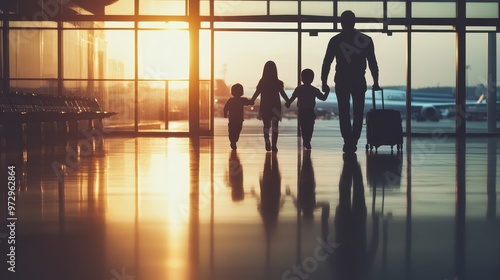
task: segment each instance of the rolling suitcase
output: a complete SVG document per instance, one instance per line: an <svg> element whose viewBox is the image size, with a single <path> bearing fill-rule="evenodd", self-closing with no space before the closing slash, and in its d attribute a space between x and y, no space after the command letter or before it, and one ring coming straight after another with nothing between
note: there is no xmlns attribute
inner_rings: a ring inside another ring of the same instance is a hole
<svg viewBox="0 0 500 280"><path fill-rule="evenodd" d="M399 111L391 109L384 109L384 102L383 89L379 90L381 91L382 109L376 109L375 98L375 92L372 88L372 104L373 108L368 111L366 117L366 135L367 139L366 150L370 149L371 151L375 146L376 152L381 145L390 145L392 151L395 144L398 151L402 150L403 139L402 122L401 115Z"/></svg>

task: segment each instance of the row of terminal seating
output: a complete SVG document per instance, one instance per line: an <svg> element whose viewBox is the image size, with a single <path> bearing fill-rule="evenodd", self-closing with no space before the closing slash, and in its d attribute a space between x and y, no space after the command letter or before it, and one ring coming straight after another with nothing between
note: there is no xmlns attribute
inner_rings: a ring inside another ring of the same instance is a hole
<svg viewBox="0 0 500 280"><path fill-rule="evenodd" d="M64 143L70 139L78 139L81 135L80 121L86 121L86 129L93 129L96 127L102 127L102 119L111 117L117 113L113 112L107 112L102 109L96 99L85 97L61 96L31 93L13 92L4 93L0 91L0 129L1 137L0 146L7 150L22 148L32 145L37 145L45 143Z"/></svg>

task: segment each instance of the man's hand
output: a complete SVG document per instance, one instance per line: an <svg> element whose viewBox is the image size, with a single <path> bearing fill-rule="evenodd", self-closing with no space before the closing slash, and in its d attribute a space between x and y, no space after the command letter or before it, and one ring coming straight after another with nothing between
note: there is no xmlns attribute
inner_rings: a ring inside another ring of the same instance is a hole
<svg viewBox="0 0 500 280"><path fill-rule="evenodd" d="M322 91L325 93L330 92L330 88L327 84L323 84L322 87Z"/></svg>
<svg viewBox="0 0 500 280"><path fill-rule="evenodd" d="M286 108L290 108L290 104L291 103L287 102L284 104Z"/></svg>

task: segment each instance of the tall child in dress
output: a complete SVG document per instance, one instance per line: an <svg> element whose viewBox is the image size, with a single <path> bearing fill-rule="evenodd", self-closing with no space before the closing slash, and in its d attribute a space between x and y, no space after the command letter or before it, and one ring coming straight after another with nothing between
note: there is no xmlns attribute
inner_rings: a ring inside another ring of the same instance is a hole
<svg viewBox="0 0 500 280"><path fill-rule="evenodd" d="M224 117L229 119L228 126L228 131L229 135L230 145L233 150L236 150L237 148L236 144L239 139L240 133L241 132L244 119L244 106L254 104L248 99L243 96L243 86L238 83L231 86L231 94L234 96L228 100L225 105L223 110L224 112Z"/></svg>
<svg viewBox="0 0 500 280"><path fill-rule="evenodd" d="M278 77L276 64L272 61L267 61L264 66L262 76L256 88L256 90L251 100L253 103L260 94L261 97L259 113L263 122L263 131L266 151L270 151L277 152L278 126L279 121L281 121L281 104L280 95L286 101L288 101L288 97L284 90L284 84ZM271 126L272 128L272 144L269 138Z"/></svg>
<svg viewBox="0 0 500 280"><path fill-rule="evenodd" d="M312 86L312 82L314 79L314 72L310 69L304 69L301 73L301 79L303 83L295 89L289 101L285 105L288 109L291 103L297 98L298 99L297 103L299 124L301 130L304 149L311 149L311 141L316 117L315 110L315 99L317 98L323 101L327 99L329 92L323 93L316 87Z"/></svg>

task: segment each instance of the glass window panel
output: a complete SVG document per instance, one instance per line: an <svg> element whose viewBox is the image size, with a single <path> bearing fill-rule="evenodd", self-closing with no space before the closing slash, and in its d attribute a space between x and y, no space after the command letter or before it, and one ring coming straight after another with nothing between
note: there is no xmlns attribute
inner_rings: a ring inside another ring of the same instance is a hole
<svg viewBox="0 0 500 280"><path fill-rule="evenodd" d="M156 82L139 82L139 131L160 131L187 132L189 128L188 119L188 81L158 81Z"/></svg>
<svg viewBox="0 0 500 280"><path fill-rule="evenodd" d="M214 0L214 16L227 16L248 15L267 15L267 6L265 1L224 1Z"/></svg>
<svg viewBox="0 0 500 280"><path fill-rule="evenodd" d="M202 21L200 24L200 28L203 29L207 29L211 27L211 22L206 21Z"/></svg>
<svg viewBox="0 0 500 280"><path fill-rule="evenodd" d="M67 22L63 22L63 28L68 29L74 29L72 28L81 29L94 28L105 29L109 28L110 29L131 28L134 28L134 22L130 22L110 21L103 22L85 21L71 21Z"/></svg>
<svg viewBox="0 0 500 280"><path fill-rule="evenodd" d="M388 29L392 31L402 31L406 32L407 29L406 26L400 25L389 25L389 28Z"/></svg>
<svg viewBox="0 0 500 280"><path fill-rule="evenodd" d="M342 12L346 10L350 10L354 12L357 17L364 17L383 18L383 6L382 1L369 1L371 2L365 1L338 1L338 15L340 16Z"/></svg>
<svg viewBox="0 0 500 280"><path fill-rule="evenodd" d="M500 106L497 105L496 116L492 116L487 112L488 100L488 87L492 79L488 77L488 58L489 52L488 43L488 33L468 33L466 39L466 81L467 89L466 93L467 111L467 121L466 126L467 132L475 133L498 132L500 111ZM492 132L488 130L489 117L493 118L492 122L496 124ZM490 50L496 52L497 58L500 51L500 46L497 39L496 49ZM500 75L499 70L500 68L497 60L496 70L497 74L496 81L498 81ZM496 103L499 104L500 96L497 89Z"/></svg>
<svg viewBox="0 0 500 280"><path fill-rule="evenodd" d="M413 33L412 42L412 93L413 103L421 103L420 109L416 113L420 112L416 120L412 120L412 132L432 133L441 132L455 132L454 106L455 102L455 85L456 61L455 63L456 35L453 33ZM417 101L417 94L419 97Z"/></svg>
<svg viewBox="0 0 500 280"><path fill-rule="evenodd" d="M115 79L131 79L135 77L134 62L134 31L107 30L105 35L106 41L106 73L105 77Z"/></svg>
<svg viewBox="0 0 500 280"><path fill-rule="evenodd" d="M271 1L270 4L270 14L273 15L297 15L298 13L298 5L296 1L292 2L293 1Z"/></svg>
<svg viewBox="0 0 500 280"><path fill-rule="evenodd" d="M204 80L205 81L200 81L199 96L200 101L199 106L200 110L199 115L199 127L201 131L206 131L210 130L211 126L211 118L210 120L211 112L211 107L213 103L211 96L210 87L210 81Z"/></svg>
<svg viewBox="0 0 500 280"><path fill-rule="evenodd" d="M200 15L203 16L209 16L210 14L210 1L202 0L200 0Z"/></svg>
<svg viewBox="0 0 500 280"><path fill-rule="evenodd" d="M99 22L87 21L71 21L67 22L63 22L63 28L67 29L76 28L80 29L85 28L102 28L103 26L103 24Z"/></svg>
<svg viewBox="0 0 500 280"><path fill-rule="evenodd" d="M63 78L88 78L88 67L89 62L88 47L88 30L76 30L74 31L63 31L63 51L64 55L63 59L64 71Z"/></svg>
<svg viewBox="0 0 500 280"><path fill-rule="evenodd" d="M199 54L200 66L199 70L200 76L200 87L199 98L200 102L199 106L200 112L199 116L200 122L200 131L207 131L212 129L212 112L213 98L211 90L211 85L210 81L211 77L211 32L208 30L200 30L200 43Z"/></svg>
<svg viewBox="0 0 500 280"><path fill-rule="evenodd" d="M454 26L448 25L433 26L431 25L413 25L412 29L415 30L431 30L435 31L438 30L449 31L453 31L455 30Z"/></svg>
<svg viewBox="0 0 500 280"><path fill-rule="evenodd" d="M488 38L486 33L468 33L466 39L466 97L467 103L471 103L471 106L467 106L467 110L470 115L466 125L467 132L486 132L486 107L487 85L488 81L487 76L488 64L487 60L488 54ZM479 104L475 104L478 100L483 100Z"/></svg>
<svg viewBox="0 0 500 280"><path fill-rule="evenodd" d="M406 17L406 2L404 1L388 1L387 6L387 17L390 18L402 18Z"/></svg>
<svg viewBox="0 0 500 280"><path fill-rule="evenodd" d="M407 35L404 33L396 33L391 36L387 36L386 34L378 33L366 33L371 36L374 43L377 60L379 68L379 82L382 87L404 88L406 85L406 56L407 58L406 43ZM367 71L367 81L369 85L372 80L368 70Z"/></svg>
<svg viewBox="0 0 500 280"><path fill-rule="evenodd" d="M105 7L105 14L108 15L130 15L134 14L134 0L119 0L112 4Z"/></svg>
<svg viewBox="0 0 500 280"><path fill-rule="evenodd" d="M80 80L76 81L64 81L63 84L63 90L62 88L63 95L68 96L86 96L92 93L93 91L91 84L88 80Z"/></svg>
<svg viewBox="0 0 500 280"><path fill-rule="evenodd" d="M107 64L106 62L107 44L105 36L107 31L103 30L65 30L63 33L63 52L64 78L91 79L101 79L106 77L106 68Z"/></svg>
<svg viewBox="0 0 500 280"><path fill-rule="evenodd" d="M163 80L167 79L172 80L180 79L185 80L189 78L189 34L187 30L174 30L165 30L139 31L139 78L155 80L159 79Z"/></svg>
<svg viewBox="0 0 500 280"><path fill-rule="evenodd" d="M333 16L333 2L315 1L302 1L302 9L301 11L303 15L310 15L329 16Z"/></svg>
<svg viewBox="0 0 500 280"><path fill-rule="evenodd" d="M166 117L165 107L165 102L168 86L166 81L161 81L157 82L139 82L139 130L161 130L165 129Z"/></svg>
<svg viewBox="0 0 500 280"><path fill-rule="evenodd" d="M18 29L10 30L9 36L10 58L10 76L13 78L57 78L57 30Z"/></svg>
<svg viewBox="0 0 500 280"><path fill-rule="evenodd" d="M496 30L496 26L466 26L466 31L491 31L495 32Z"/></svg>
<svg viewBox="0 0 500 280"><path fill-rule="evenodd" d="M125 22L107 21L109 22L104 22L104 28L134 28L134 22Z"/></svg>
<svg viewBox="0 0 500 280"><path fill-rule="evenodd" d="M446 2L412 2L412 17L419 18L454 18L456 15L456 3Z"/></svg>
<svg viewBox="0 0 500 280"><path fill-rule="evenodd" d="M200 43L199 53L200 65L200 79L205 80L209 80L211 76L211 32L208 30L201 30L200 33L200 39L199 37Z"/></svg>
<svg viewBox="0 0 500 280"><path fill-rule="evenodd" d="M357 23L356 22L355 28L361 30L364 32L368 32L372 31L383 30L383 23L379 21L372 21L374 22L370 22L364 23L365 22Z"/></svg>
<svg viewBox="0 0 500 280"><path fill-rule="evenodd" d="M260 28L265 29L263 28L272 29L278 29L297 28L297 24L296 22L290 23L283 23L261 22L215 22L214 24L214 28L224 28L237 29L235 28L243 29L248 28L246 29Z"/></svg>
<svg viewBox="0 0 500 280"><path fill-rule="evenodd" d="M135 111L135 99L134 94L135 90L133 81L110 81L106 82L102 82L107 91L107 99L98 99L101 106L103 108L107 111L114 112L119 113L110 118L105 120L104 124L110 129L120 131L134 131Z"/></svg>
<svg viewBox="0 0 500 280"><path fill-rule="evenodd" d="M9 23L9 27L13 28L17 27L26 28L57 28L57 23L53 21L43 21L39 19L39 21L36 20L32 21L10 21Z"/></svg>
<svg viewBox="0 0 500 280"><path fill-rule="evenodd" d="M302 29L320 29L331 31L333 28L333 22L329 23L312 23L304 22L306 23L302 23Z"/></svg>
<svg viewBox="0 0 500 280"><path fill-rule="evenodd" d="M139 28L145 28L145 29L149 28L162 29L186 29L190 26L188 22L176 21L166 21L161 22L153 21L151 22L139 22Z"/></svg>
<svg viewBox="0 0 500 280"><path fill-rule="evenodd" d="M142 15L186 15L186 1L168 0L143 0L139 2L139 14Z"/></svg>
<svg viewBox="0 0 500 280"><path fill-rule="evenodd" d="M384 100L386 108L391 108L399 111L403 120L402 124L404 133L406 131L406 117L407 113L406 104L406 61L407 53L406 49L407 43L407 35L404 33L396 33L391 36L380 33L366 33L372 37L374 43L376 56L379 68L379 84L384 90ZM371 94L371 85L373 85L373 80L367 68L366 77L368 88L368 94ZM367 101L367 109L372 108L371 101ZM379 96L376 96L376 102L379 102ZM366 99L369 100L370 96ZM365 141L366 138L361 140Z"/></svg>
<svg viewBox="0 0 500 280"><path fill-rule="evenodd" d="M58 85L57 80L10 80L10 90L13 91L44 94L58 95Z"/></svg>
<svg viewBox="0 0 500 280"><path fill-rule="evenodd" d="M499 18L499 4L498 2L496 3L466 3L466 17L469 18Z"/></svg>
<svg viewBox="0 0 500 280"><path fill-rule="evenodd" d="M223 73L223 77L227 84L240 83L246 88L255 88L262 74L262 70L265 63L269 60L273 60L277 65L279 77L288 86L295 87L297 83L297 70L296 66L297 48L297 38L295 33L278 33L274 32L270 33L260 32L215 32L215 44L214 55L215 73ZM252 93L246 92L247 96ZM245 55L251 53L251 56Z"/></svg>

